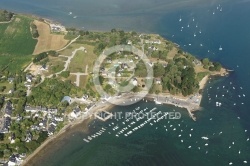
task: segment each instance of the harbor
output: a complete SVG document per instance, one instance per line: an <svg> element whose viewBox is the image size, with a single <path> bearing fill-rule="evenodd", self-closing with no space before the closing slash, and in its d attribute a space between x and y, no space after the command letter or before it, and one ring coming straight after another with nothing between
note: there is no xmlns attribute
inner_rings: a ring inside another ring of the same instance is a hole
<svg viewBox="0 0 250 166"><path fill-rule="evenodd" d="M201 95L197 94L194 95L189 97L179 97L171 95L152 95L148 94L147 97L153 99L154 99L155 103L158 104L166 104L173 105L180 108L184 108L187 109L189 115L195 122L196 120L196 118L192 112L196 111L200 109L200 104L202 97Z"/></svg>

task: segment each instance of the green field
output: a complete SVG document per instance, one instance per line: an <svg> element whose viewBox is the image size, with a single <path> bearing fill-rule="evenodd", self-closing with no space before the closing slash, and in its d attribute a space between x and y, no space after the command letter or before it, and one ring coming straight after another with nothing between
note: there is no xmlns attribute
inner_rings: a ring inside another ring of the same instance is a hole
<svg viewBox="0 0 250 166"><path fill-rule="evenodd" d="M32 53L33 53L35 47L37 42L37 40L33 39L30 30L30 24L33 20L30 18L23 16L17 15L14 20L10 23L6 24L0 24L0 69L2 69L8 66L7 70L14 71L19 70L23 67L30 62Z"/></svg>
<svg viewBox="0 0 250 166"><path fill-rule="evenodd" d="M82 73L88 72L92 72L93 68L93 65L96 59L97 59L97 55L93 53L93 51L94 47L89 45L80 45L83 46L85 49L86 47L87 52L86 53L82 51L77 51L76 55L75 56L72 60L69 66L70 73L71 72L84 72ZM88 71L86 71L86 66L88 66Z"/></svg>

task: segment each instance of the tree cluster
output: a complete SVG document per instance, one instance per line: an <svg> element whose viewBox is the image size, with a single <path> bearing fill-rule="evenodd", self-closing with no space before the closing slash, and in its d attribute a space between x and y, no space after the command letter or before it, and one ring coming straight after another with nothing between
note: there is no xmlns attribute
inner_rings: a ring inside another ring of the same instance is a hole
<svg viewBox="0 0 250 166"><path fill-rule="evenodd" d="M32 94L27 98L27 101L29 105L40 106L56 107L60 103L64 96L69 96L72 94L76 94L78 89L69 81L62 81L55 79L46 79L45 81L36 87L35 86L32 90Z"/></svg>
<svg viewBox="0 0 250 166"><path fill-rule="evenodd" d="M10 21L12 18L14 14L14 13L6 11L5 9L4 11L0 11L0 22L3 21Z"/></svg>
<svg viewBox="0 0 250 166"><path fill-rule="evenodd" d="M31 23L31 31L33 38L38 38L39 37L39 33L37 29L37 26L33 23Z"/></svg>
<svg viewBox="0 0 250 166"><path fill-rule="evenodd" d="M205 69L209 69L211 71L220 71L222 67L222 65L218 62L211 62L208 58L204 58L202 61L203 66Z"/></svg>
<svg viewBox="0 0 250 166"><path fill-rule="evenodd" d="M169 63L165 69L163 67L161 64L156 64L154 68L154 75L162 78L162 80L163 90L167 90L168 91L172 94L176 94L180 93L185 96L192 94L197 90L198 90L198 82L196 79L196 75L192 62L185 58L174 58L174 60Z"/></svg>
<svg viewBox="0 0 250 166"><path fill-rule="evenodd" d="M48 53L46 52L42 52L44 53L41 53L35 56L33 60L33 63L37 63L44 59L48 57Z"/></svg>

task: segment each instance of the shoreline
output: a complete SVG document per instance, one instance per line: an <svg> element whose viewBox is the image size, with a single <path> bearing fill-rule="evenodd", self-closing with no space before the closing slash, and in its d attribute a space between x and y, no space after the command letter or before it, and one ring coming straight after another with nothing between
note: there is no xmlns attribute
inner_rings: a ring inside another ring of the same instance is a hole
<svg viewBox="0 0 250 166"><path fill-rule="evenodd" d="M76 129L78 125L83 125L85 126L80 129L85 132L88 132L88 125L92 120L91 116L92 116L96 113L104 110L109 112L115 105L112 104L108 102L107 101L103 103L99 101L99 103L95 104L95 106L86 112L82 113L84 114L88 117L82 117L82 116L74 121L67 124L56 134L46 140L32 153L25 158L26 159L22 162L21 166L27 166L33 162L34 161L39 160L40 155L38 154L46 150L51 147L49 146L54 143L54 141L64 138L69 134L72 132L74 132L78 131L78 129L74 130ZM185 108L188 112L189 116L196 122L196 118L193 113L201 108L200 105L202 98L202 94L198 95L199 102L195 104L190 104L190 103L187 99L190 97L182 97L177 95L163 94L158 95L154 94L148 94L144 97L147 98L153 101L158 101L160 96L161 104L173 105L173 106L181 108ZM218 75L221 76L225 76L230 73L225 69L223 67L223 71L217 72L210 75L206 75L199 83L200 88L199 89L199 90L203 90L208 81L210 77L210 76L214 76ZM117 102L120 103L130 98L136 96L133 94L129 94L123 98L124 97L119 98ZM182 105L179 103L175 103L172 101L177 101L187 105ZM73 128L75 129L71 130L69 130ZM66 131L70 131L71 132L66 132ZM168 100L171 99L173 100Z"/></svg>
<svg viewBox="0 0 250 166"><path fill-rule="evenodd" d="M33 160L37 160L38 155L40 152L45 150L51 146L48 145L53 144L54 141L62 138L65 137L72 132L75 132L75 130L71 130L69 133L65 132L70 130L68 129L75 128L79 125L85 124L84 125L84 127L81 127L82 131L88 132L88 124L93 120L92 117L94 114L104 110L109 111L114 107L116 106L108 102L103 102L105 103L98 102L100 103L95 104L95 106L91 109L86 112L83 113L83 116L81 116L77 119L74 121L67 124L56 134L52 136L47 138L36 150L25 158L22 163L21 166L28 166ZM126 96L126 99L123 98L118 100L117 102L120 103L127 99L132 97L134 95L132 95ZM77 128L76 132L78 130ZM85 118L84 116L85 114Z"/></svg>

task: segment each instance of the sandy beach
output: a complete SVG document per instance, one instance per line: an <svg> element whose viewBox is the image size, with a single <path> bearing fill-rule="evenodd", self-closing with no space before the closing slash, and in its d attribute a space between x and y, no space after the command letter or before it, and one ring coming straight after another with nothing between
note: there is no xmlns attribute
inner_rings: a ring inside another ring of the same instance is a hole
<svg viewBox="0 0 250 166"><path fill-rule="evenodd" d="M205 86L209 78L208 74L207 76L204 77L199 83L199 88L200 90L204 89Z"/></svg>

